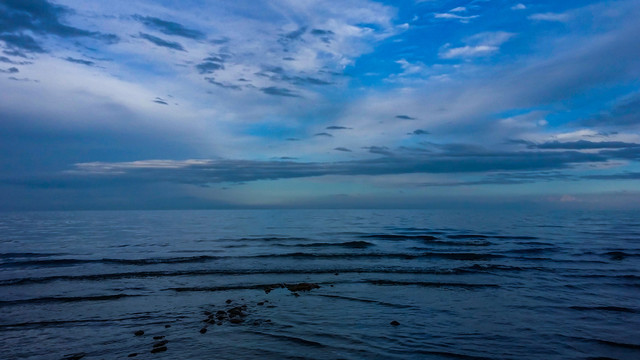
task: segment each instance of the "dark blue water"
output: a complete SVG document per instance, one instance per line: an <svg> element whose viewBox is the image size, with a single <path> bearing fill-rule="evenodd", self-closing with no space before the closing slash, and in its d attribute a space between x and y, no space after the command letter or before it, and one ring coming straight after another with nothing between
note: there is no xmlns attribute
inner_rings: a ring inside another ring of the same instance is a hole
<svg viewBox="0 0 640 360"><path fill-rule="evenodd" d="M136 359L523 359L640 358L640 215L633 212L510 212L390 210L290 210L238 211L165 211L2 213L0 219L0 357L8 359L61 359L66 358L115 359L135 354ZM307 290L285 288L299 283L318 284ZM227 311L218 321L215 313Z"/></svg>

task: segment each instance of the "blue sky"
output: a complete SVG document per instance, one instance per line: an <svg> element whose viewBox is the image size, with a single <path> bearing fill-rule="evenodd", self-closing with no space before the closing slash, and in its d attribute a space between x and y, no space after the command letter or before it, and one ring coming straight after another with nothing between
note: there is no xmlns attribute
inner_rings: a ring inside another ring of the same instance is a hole
<svg viewBox="0 0 640 360"><path fill-rule="evenodd" d="M423 0L389 1L348 0L344 1L296 0L213 2L194 0L173 1L1 0L0 5L0 209L116 209L149 208L527 206L594 208L637 208L640 198L640 36L640 4L636 1L457 1Z"/></svg>

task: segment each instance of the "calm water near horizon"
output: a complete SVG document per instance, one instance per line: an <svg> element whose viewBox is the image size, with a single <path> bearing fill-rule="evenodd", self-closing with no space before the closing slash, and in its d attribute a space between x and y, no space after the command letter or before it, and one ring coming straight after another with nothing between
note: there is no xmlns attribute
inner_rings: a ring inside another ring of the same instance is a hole
<svg viewBox="0 0 640 360"><path fill-rule="evenodd" d="M510 212L409 210L211 210L185 211L8 212L0 214L0 356L7 359L113 359L130 357L137 359L551 359L640 359L640 214L632 211L514 211ZM301 283L318 284L306 290L285 287Z"/></svg>

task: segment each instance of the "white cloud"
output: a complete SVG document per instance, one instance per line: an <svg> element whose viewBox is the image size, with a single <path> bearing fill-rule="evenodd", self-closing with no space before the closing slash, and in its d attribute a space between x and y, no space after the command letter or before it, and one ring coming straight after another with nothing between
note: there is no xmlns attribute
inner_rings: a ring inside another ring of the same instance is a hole
<svg viewBox="0 0 640 360"><path fill-rule="evenodd" d="M528 8L524 5L525 4L520 3L517 4L511 7L511 10L524 10Z"/></svg>
<svg viewBox="0 0 640 360"><path fill-rule="evenodd" d="M467 8L465 7L457 7L455 8L450 10L450 12L466 12L467 10Z"/></svg>
<svg viewBox="0 0 640 360"><path fill-rule="evenodd" d="M440 19L445 19L460 20L458 21L465 23L470 21L468 20L474 19L479 17L478 15L464 16L459 15L450 13L434 13L434 17Z"/></svg>
<svg viewBox="0 0 640 360"><path fill-rule="evenodd" d="M489 55L499 50L499 48L495 46L481 45L476 46L467 46L455 48L446 49L440 53L440 57L444 59L476 57Z"/></svg>
<svg viewBox="0 0 640 360"><path fill-rule="evenodd" d="M569 20L569 15L565 13L554 13L548 12L550 13L539 13L533 14L529 16L529 19L533 20L542 21L561 22L565 22Z"/></svg>
<svg viewBox="0 0 640 360"><path fill-rule="evenodd" d="M497 52L502 44L512 38L516 34L499 31L497 32L488 32L480 33L465 39L466 46L451 48L449 44L445 45L440 51L439 56L444 59L465 58L487 56Z"/></svg>

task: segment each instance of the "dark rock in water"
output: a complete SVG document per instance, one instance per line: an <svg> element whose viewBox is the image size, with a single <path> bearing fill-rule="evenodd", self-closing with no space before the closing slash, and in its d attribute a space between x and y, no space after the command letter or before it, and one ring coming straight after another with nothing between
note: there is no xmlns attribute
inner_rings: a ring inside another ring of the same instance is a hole
<svg viewBox="0 0 640 360"><path fill-rule="evenodd" d="M243 322L243 319L242 319L238 317L233 317L235 318L230 319L230 322L233 324L239 324Z"/></svg>
<svg viewBox="0 0 640 360"><path fill-rule="evenodd" d="M202 334L205 334L207 332L207 328L206 327L202 327L204 328L201 328L199 332Z"/></svg>
<svg viewBox="0 0 640 360"><path fill-rule="evenodd" d="M220 320L217 324L218 326L223 325L223 322L221 321Z"/></svg>
<svg viewBox="0 0 640 360"><path fill-rule="evenodd" d="M154 336L153 339L156 340L160 340L165 338L165 336Z"/></svg>
<svg viewBox="0 0 640 360"><path fill-rule="evenodd" d="M280 288L282 288L285 286L282 284L272 284L270 285L266 285L264 288L265 293L267 294L271 292L272 290Z"/></svg>
<svg viewBox="0 0 640 360"><path fill-rule="evenodd" d="M301 296L296 292L291 293L296 297L297 297Z"/></svg>
<svg viewBox="0 0 640 360"><path fill-rule="evenodd" d="M204 311L204 315L207 316L211 316L212 314L212 313L208 311Z"/></svg>
<svg viewBox="0 0 640 360"><path fill-rule="evenodd" d="M167 351L167 347L165 346L161 346L163 347L156 347L151 350L151 353L157 353Z"/></svg>
<svg viewBox="0 0 640 360"><path fill-rule="evenodd" d="M222 310L220 310L216 312L216 315L219 316L221 315L224 316L226 315L226 311Z"/></svg>
<svg viewBox="0 0 640 360"><path fill-rule="evenodd" d="M401 324L397 321L394 320L390 322L390 325L395 326L397 326Z"/></svg>
<svg viewBox="0 0 640 360"><path fill-rule="evenodd" d="M134 333L135 336L140 336L144 335L144 331L143 330L139 330L135 332Z"/></svg>
<svg viewBox="0 0 640 360"><path fill-rule="evenodd" d="M255 320L253 323L254 326L258 326L262 323L258 320Z"/></svg>
<svg viewBox="0 0 640 360"><path fill-rule="evenodd" d="M338 276L340 274L336 272L336 273L333 274L336 276Z"/></svg>
<svg viewBox="0 0 640 360"><path fill-rule="evenodd" d="M128 357L135 357L139 354L137 353L132 353L127 356Z"/></svg>
<svg viewBox="0 0 640 360"><path fill-rule="evenodd" d="M320 286L316 284L312 283L301 283L297 284L285 284L285 286L288 290L292 292L305 291L311 291L309 290L320 288Z"/></svg>
<svg viewBox="0 0 640 360"><path fill-rule="evenodd" d="M629 255L625 253L620 251L611 251L604 254L607 255L613 260L623 260Z"/></svg>
<svg viewBox="0 0 640 360"><path fill-rule="evenodd" d="M230 304L232 301L233 300L229 299L225 301L227 303L225 304Z"/></svg>
<svg viewBox="0 0 640 360"><path fill-rule="evenodd" d="M64 355L63 360L78 360L84 358L86 355L86 353L82 352L81 353L77 353Z"/></svg>
<svg viewBox="0 0 640 360"><path fill-rule="evenodd" d="M154 348L161 347L165 345L170 341L166 340L161 340L163 341L159 341L153 344L153 346Z"/></svg>
<svg viewBox="0 0 640 360"><path fill-rule="evenodd" d="M229 315L231 318L239 316L243 317L247 315L242 311L246 308L244 307L238 306L233 308L232 308L227 311Z"/></svg>
<svg viewBox="0 0 640 360"><path fill-rule="evenodd" d="M170 325L165 325L165 328L169 328L172 326Z"/></svg>
<svg viewBox="0 0 640 360"><path fill-rule="evenodd" d="M263 306L264 304L264 302L258 302L257 305L259 306Z"/></svg>

